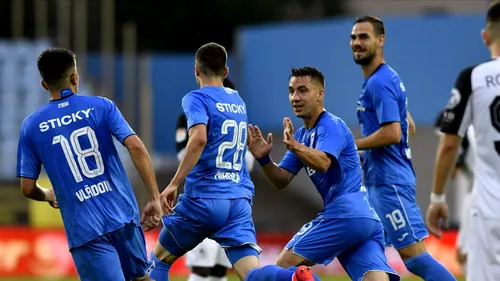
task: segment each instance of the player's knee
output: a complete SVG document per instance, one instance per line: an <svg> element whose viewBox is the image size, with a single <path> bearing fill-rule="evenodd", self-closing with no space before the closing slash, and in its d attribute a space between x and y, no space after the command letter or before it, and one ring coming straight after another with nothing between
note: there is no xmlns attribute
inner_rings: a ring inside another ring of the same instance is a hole
<svg viewBox="0 0 500 281"><path fill-rule="evenodd" d="M424 241L420 241L416 243L400 249L398 251L403 261L404 261L413 257L417 256L426 252L426 249Z"/></svg>
<svg viewBox="0 0 500 281"><path fill-rule="evenodd" d="M191 269L191 271L192 273L205 278L209 277L211 274L212 268L208 267L203 267L193 266Z"/></svg>
<svg viewBox="0 0 500 281"><path fill-rule="evenodd" d="M214 277L219 278L225 277L227 273L227 268L223 266L219 265L215 265L215 266L211 268L210 275L210 276Z"/></svg>
<svg viewBox="0 0 500 281"><path fill-rule="evenodd" d="M389 276L386 272L380 271L370 271L366 273L363 278L362 281L388 281L390 280Z"/></svg>

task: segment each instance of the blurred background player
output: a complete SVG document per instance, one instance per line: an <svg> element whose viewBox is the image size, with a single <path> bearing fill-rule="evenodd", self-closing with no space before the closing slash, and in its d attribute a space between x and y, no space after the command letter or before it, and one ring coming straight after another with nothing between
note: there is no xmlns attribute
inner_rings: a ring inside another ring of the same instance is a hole
<svg viewBox="0 0 500 281"><path fill-rule="evenodd" d="M53 207L60 208L70 248L81 281L152 280L146 275L150 265L147 258L144 235L139 223L144 223L145 230L150 230L159 224L162 213L155 176L147 150L111 100L95 96L91 97L77 95L79 81L75 56L71 51L60 48L50 48L40 54L37 62L43 86L50 94L50 101L27 117L22 123L19 141L17 175L21 180L22 193L28 198L38 201L47 201ZM150 199L140 220L137 203L133 191L113 142L113 136L127 148L133 161L149 192ZM42 164L54 188L46 189L37 185L36 181L39 176Z"/></svg>
<svg viewBox="0 0 500 281"><path fill-rule="evenodd" d="M363 158L364 182L369 194L370 201L384 224L384 229L387 235L387 244L392 245L396 248L409 271L425 280L438 280L443 281L456 280L454 276L442 265L427 253L424 241L428 234L418 206L416 200L416 180L411 159L411 152L409 144L410 130L407 107L407 99L404 86L398 74L384 62L383 49L385 41L385 28L383 22L376 17L364 16L355 21L352 30L350 43L355 62L361 66L365 80L362 87L362 91L357 108L362 137L356 139L356 144L359 150L364 150Z"/></svg>
<svg viewBox="0 0 500 281"><path fill-rule="evenodd" d="M186 254L186 265L192 271L187 281L222 281L227 280L226 274L228 268L231 268L231 264L228 259L224 250L216 241L206 238L197 246ZM182 161L188 141L188 132L186 115L183 113L177 118L176 139L177 160ZM246 166L249 173L252 171L255 159L248 149L245 155ZM236 90L235 86L228 78L224 78L223 82L223 86L231 89Z"/></svg>
<svg viewBox="0 0 500 281"><path fill-rule="evenodd" d="M295 132L289 117L284 119L284 141L287 151L279 165L272 161L269 155L273 145L271 133L265 141L258 126L249 125L249 148L261 166L268 180L278 189L285 189L303 167L324 200L324 208L312 221L305 224L288 243L278 257L276 264L283 267L320 264L327 265L337 257L352 280L376 281L401 279L388 264L384 251L384 240L383 227L378 216L370 205L365 191L362 185L362 171L357 151L351 131L342 120L324 109L324 76L318 69L310 67L292 69L289 84L289 100L296 116L303 119L304 125Z"/></svg>
<svg viewBox="0 0 500 281"><path fill-rule="evenodd" d="M467 232L467 240L468 248L473 250L467 252L467 261L466 280L500 280L500 258L498 245L500 245L500 176L500 89L496 79L500 74L500 1L495 1L489 7L486 18L486 26L482 33L483 41L490 51L491 60L463 69L458 75L445 111L441 128L443 135L439 141L434 172L434 181L430 204L427 213L427 222L429 231L439 237L442 235L440 227L440 219L444 220L444 227L448 225L448 207L446 202L445 193L448 180L454 168L455 160L460 150L462 141L471 125L474 129L474 139L477 146L474 164L474 174L473 195L471 205L470 228L475 230Z"/></svg>
<svg viewBox="0 0 500 281"><path fill-rule="evenodd" d="M252 218L252 199L254 195L254 186L249 176L244 157L247 147L247 113L246 106L238 92L223 86L223 79L228 75L227 53L224 47L215 43L208 43L199 48L195 56L195 76L200 89L189 92L182 100L182 106L187 118L189 138L184 155L175 175L161 195L163 208L171 213L163 218L164 225L154 250L151 254L151 258L155 263L155 267L151 271L151 277L157 280L167 281L172 263L199 244L206 238L211 238L225 248L229 259L240 280L255 281L314 281L314 276L308 267L300 267L295 270L283 269L277 266L271 265L260 268L258 257L262 250L257 245L255 229ZM184 192L179 198L177 205L172 209L177 196L177 188L185 179Z"/></svg>
<svg viewBox="0 0 500 281"><path fill-rule="evenodd" d="M467 265L467 253L469 252L467 240L470 229L469 219L471 207L473 180L474 160L476 153L476 148L474 136L474 128L470 125L462 141L460 151L453 170L450 177L455 185L456 198L458 199L460 212L460 221L459 230L457 236L457 260L460 264L464 273L466 273ZM437 136L441 137L443 134L440 129L445 111L442 111L438 116L435 123Z"/></svg>

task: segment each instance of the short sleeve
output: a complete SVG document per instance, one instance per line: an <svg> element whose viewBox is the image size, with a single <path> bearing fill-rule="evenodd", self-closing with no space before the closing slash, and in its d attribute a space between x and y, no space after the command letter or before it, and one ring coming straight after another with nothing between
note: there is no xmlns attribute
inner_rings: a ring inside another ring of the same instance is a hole
<svg viewBox="0 0 500 281"><path fill-rule="evenodd" d="M135 134L135 133L129 125L117 107L115 103L108 99L105 99L107 103L108 107L108 126L111 132L121 144L128 137Z"/></svg>
<svg viewBox="0 0 500 281"><path fill-rule="evenodd" d="M209 118L207 109L204 103L200 97L192 93L188 93L182 100L182 106L187 119L187 129L188 129L195 125L199 124L203 124L207 125Z"/></svg>
<svg viewBox="0 0 500 281"><path fill-rule="evenodd" d="M326 153L331 157L332 156L338 159L341 153L344 148L346 140L346 132L343 123L338 120L325 119L318 124L317 133L317 140L315 148L316 149Z"/></svg>
<svg viewBox="0 0 500 281"><path fill-rule="evenodd" d="M17 160L17 172L16 170L17 177L24 178L38 179L41 169L42 164L33 147L27 135L27 129L24 122L21 129L20 136L18 145Z"/></svg>
<svg viewBox="0 0 500 281"><path fill-rule="evenodd" d="M388 81L384 81L376 80L371 86L372 101L380 125L385 124L383 123L399 122L401 121L398 102L396 93L392 84Z"/></svg>
<svg viewBox="0 0 500 281"><path fill-rule="evenodd" d="M444 133L459 135L463 138L472 121L472 112L470 104L470 97L472 93L472 83L471 78L474 67L470 67L463 70L457 77L454 87L451 91L451 95L443 114L441 126L441 131Z"/></svg>
<svg viewBox="0 0 500 281"><path fill-rule="evenodd" d="M279 166L284 169L295 175L299 174L298 173L304 166L302 162L292 151L288 150L287 151L285 155L281 161L280 160ZM300 134L300 130L295 133L294 138L297 139Z"/></svg>

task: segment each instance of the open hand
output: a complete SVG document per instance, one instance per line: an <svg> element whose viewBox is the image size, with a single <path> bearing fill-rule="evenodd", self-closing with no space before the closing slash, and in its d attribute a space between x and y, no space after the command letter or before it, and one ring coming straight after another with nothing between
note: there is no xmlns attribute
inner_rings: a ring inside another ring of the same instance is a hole
<svg viewBox="0 0 500 281"><path fill-rule="evenodd" d="M298 143L294 138L294 128L290 118L286 117L283 120L284 131L283 134L283 143L286 145L287 149L292 150L297 147Z"/></svg>
<svg viewBox="0 0 500 281"><path fill-rule="evenodd" d="M247 145L249 150L256 159L260 159L268 155L272 149L273 143L272 133L268 133L267 139L268 140L264 139L260 129L256 126L249 124L248 127L248 141Z"/></svg>

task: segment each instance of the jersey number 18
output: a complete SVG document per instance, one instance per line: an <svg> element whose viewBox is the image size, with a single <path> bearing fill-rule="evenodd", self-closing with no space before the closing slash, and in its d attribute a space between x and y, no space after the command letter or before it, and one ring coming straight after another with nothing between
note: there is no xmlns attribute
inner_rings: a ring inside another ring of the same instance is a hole
<svg viewBox="0 0 500 281"><path fill-rule="evenodd" d="M91 127L88 126L74 130L71 134L69 140L62 135L54 136L52 145L60 144L63 150L64 155L74 178L77 183L82 182L83 180L82 174L88 178L93 178L102 175L104 172L104 166L102 156L98 149L99 145L94 131ZM86 135L89 139L90 147L86 149L82 149L79 138ZM95 160L96 168L92 169L88 166L87 157L93 157ZM77 161L75 161L74 153L77 157Z"/></svg>

